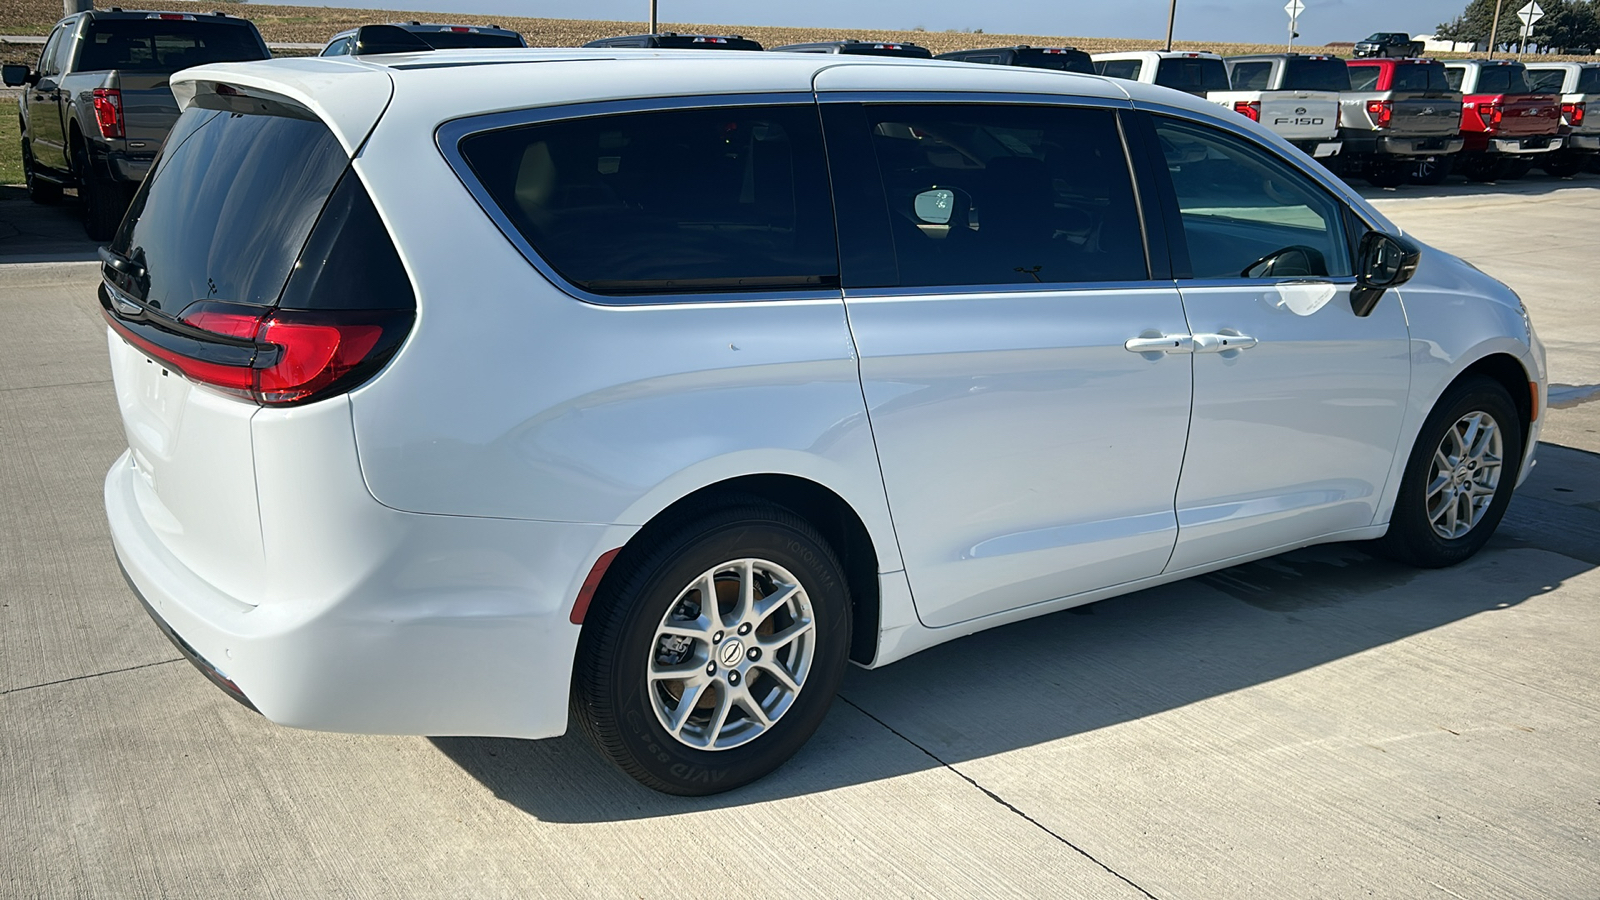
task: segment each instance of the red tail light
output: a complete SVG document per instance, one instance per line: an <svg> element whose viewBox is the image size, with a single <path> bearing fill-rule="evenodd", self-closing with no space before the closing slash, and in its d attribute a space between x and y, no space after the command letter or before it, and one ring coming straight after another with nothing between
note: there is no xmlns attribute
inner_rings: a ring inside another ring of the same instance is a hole
<svg viewBox="0 0 1600 900"><path fill-rule="evenodd" d="M1476 110L1484 127L1491 132L1497 130L1501 122L1503 114L1503 108L1498 102L1492 103L1480 104Z"/></svg>
<svg viewBox="0 0 1600 900"><path fill-rule="evenodd" d="M1387 100L1369 100L1366 104L1366 109L1376 129L1388 128L1392 120L1392 102Z"/></svg>
<svg viewBox="0 0 1600 900"><path fill-rule="evenodd" d="M214 351L219 346L233 359L223 363L157 343L135 331L108 312L107 317L117 332L140 350L198 384L265 405L279 405L309 400L365 363L380 362L397 341L382 342L387 327L399 323L395 313L265 310L220 303L200 302L184 312L179 321L198 330L231 339L215 344L187 337L187 345L205 344Z"/></svg>
<svg viewBox="0 0 1600 900"><path fill-rule="evenodd" d="M103 138L123 138L125 134L121 94L120 89L110 89L98 88L93 90L93 104L97 125Z"/></svg>
<svg viewBox="0 0 1600 900"><path fill-rule="evenodd" d="M1235 112L1244 115L1254 121L1259 123L1261 114L1260 101L1236 101L1233 107Z"/></svg>
<svg viewBox="0 0 1600 900"><path fill-rule="evenodd" d="M1574 127L1581 127L1585 117L1585 103L1562 104L1562 112L1569 126Z"/></svg>

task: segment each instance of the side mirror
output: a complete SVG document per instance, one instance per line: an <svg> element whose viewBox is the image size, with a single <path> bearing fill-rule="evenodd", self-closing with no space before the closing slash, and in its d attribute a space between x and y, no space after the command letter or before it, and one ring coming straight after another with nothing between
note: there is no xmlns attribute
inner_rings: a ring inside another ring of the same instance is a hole
<svg viewBox="0 0 1600 900"><path fill-rule="evenodd" d="M917 218L926 223L940 225L948 225L955 211L956 196L950 189L933 189L917 194L914 199L913 211Z"/></svg>
<svg viewBox="0 0 1600 900"><path fill-rule="evenodd" d="M6 86L15 87L37 83L37 76L33 75L27 65L17 64L8 64L3 66L3 81Z"/></svg>
<svg viewBox="0 0 1600 900"><path fill-rule="evenodd" d="M1405 283L1415 274L1422 252L1417 245L1404 237L1374 231L1363 235L1359 246L1356 273L1357 282L1350 295L1352 310L1357 317L1369 316L1386 290Z"/></svg>

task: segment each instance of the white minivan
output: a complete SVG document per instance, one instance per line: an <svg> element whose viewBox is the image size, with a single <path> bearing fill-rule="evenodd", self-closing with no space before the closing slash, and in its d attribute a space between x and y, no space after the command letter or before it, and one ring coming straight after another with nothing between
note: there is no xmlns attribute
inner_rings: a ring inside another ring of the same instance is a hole
<svg viewBox="0 0 1600 900"><path fill-rule="evenodd" d="M593 49L455 51L212 65L174 76L180 123L103 257L101 304L128 449L108 471L104 496L117 556L155 622L211 680L276 723L333 731L540 738L563 734L571 711L604 754L645 785L686 795L730 789L776 769L818 728L849 662L876 668L966 634L1320 542L1377 539L1387 553L1429 567L1465 560L1487 541L1532 458L1545 396L1544 354L1516 294L1466 263L1407 238L1356 194L1258 124L1187 94L1130 82L1010 67L817 55Z"/></svg>

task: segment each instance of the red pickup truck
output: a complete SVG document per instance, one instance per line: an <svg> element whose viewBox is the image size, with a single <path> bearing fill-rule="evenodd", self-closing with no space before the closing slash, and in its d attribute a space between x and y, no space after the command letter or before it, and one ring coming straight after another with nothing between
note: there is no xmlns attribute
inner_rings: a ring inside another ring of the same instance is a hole
<svg viewBox="0 0 1600 900"><path fill-rule="evenodd" d="M1446 76L1451 88L1465 94L1460 130L1465 141L1456 168L1470 180L1487 181L1521 177L1546 155L1562 148L1560 94L1535 92L1522 63L1506 60L1463 60L1446 62Z"/></svg>

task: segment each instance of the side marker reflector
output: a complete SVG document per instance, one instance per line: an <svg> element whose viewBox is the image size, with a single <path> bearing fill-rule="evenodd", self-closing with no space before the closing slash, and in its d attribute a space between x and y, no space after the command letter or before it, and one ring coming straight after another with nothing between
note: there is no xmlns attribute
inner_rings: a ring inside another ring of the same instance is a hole
<svg viewBox="0 0 1600 900"><path fill-rule="evenodd" d="M622 548L619 547L606 552L599 557L583 582L571 612L570 621L574 624L582 624L584 618L599 584L607 570Z"/></svg>

